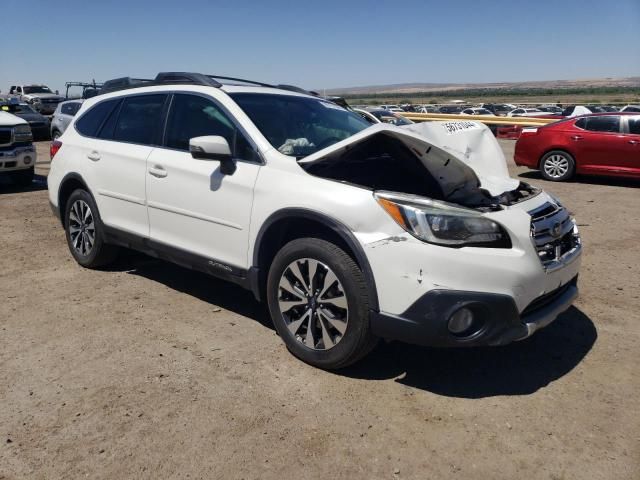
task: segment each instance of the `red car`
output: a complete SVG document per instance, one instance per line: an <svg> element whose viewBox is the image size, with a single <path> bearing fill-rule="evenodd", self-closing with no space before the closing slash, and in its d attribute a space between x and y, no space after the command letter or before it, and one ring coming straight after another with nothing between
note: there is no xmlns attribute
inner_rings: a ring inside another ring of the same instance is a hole
<svg viewBox="0 0 640 480"><path fill-rule="evenodd" d="M602 113L580 116L563 120L541 127L525 127L516 143L514 158L516 164L540 170L545 179L555 181L566 181L576 174L609 175L640 178L640 114Z"/></svg>

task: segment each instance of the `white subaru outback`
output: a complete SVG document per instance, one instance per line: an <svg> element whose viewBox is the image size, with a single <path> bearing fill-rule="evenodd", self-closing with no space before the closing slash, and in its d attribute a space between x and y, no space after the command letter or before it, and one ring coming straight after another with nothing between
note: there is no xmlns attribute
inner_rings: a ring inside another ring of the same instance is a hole
<svg viewBox="0 0 640 480"><path fill-rule="evenodd" d="M486 126L471 121L397 126L383 124L371 125L353 112L295 88L200 74L164 73L149 81L119 79L111 90L85 102L72 124L52 146L52 163L48 183L51 206L63 225L71 254L83 267L96 268L114 260L118 247L127 247L226 279L253 291L257 299L266 299L274 325L289 350L305 362L326 369L340 368L359 360L382 338L433 346L501 345L527 337L554 320L576 298L581 244L574 220L558 200L540 190L510 178L502 151Z"/></svg>

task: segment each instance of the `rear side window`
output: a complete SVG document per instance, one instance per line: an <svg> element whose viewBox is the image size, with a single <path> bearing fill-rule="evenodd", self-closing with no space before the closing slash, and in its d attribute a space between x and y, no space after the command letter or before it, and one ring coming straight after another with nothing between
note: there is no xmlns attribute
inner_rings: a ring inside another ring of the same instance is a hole
<svg viewBox="0 0 640 480"><path fill-rule="evenodd" d="M620 116L596 116L594 117L587 117L586 125L585 129L589 131L601 132L618 133L620 130Z"/></svg>
<svg viewBox="0 0 640 480"><path fill-rule="evenodd" d="M81 135L91 137L96 137L99 129L109 114L113 111L119 100L119 98L98 103L86 112L76 121L75 125L76 129Z"/></svg>
<svg viewBox="0 0 640 480"><path fill-rule="evenodd" d="M629 133L634 134L640 134L640 117L634 117L628 119L629 131Z"/></svg>
<svg viewBox="0 0 640 480"><path fill-rule="evenodd" d="M62 105L61 108L61 113L64 114L68 115L73 116L78 112L80 105L81 104L77 102L73 102L71 103L67 103Z"/></svg>
<svg viewBox="0 0 640 480"><path fill-rule="evenodd" d="M586 129L587 118L580 118L575 122L575 126L582 129Z"/></svg>
<svg viewBox="0 0 640 480"><path fill-rule="evenodd" d="M164 103L167 96L164 94L154 94L152 95L143 95L125 98L124 102L120 110L112 139L118 141L147 145L155 143L161 122Z"/></svg>

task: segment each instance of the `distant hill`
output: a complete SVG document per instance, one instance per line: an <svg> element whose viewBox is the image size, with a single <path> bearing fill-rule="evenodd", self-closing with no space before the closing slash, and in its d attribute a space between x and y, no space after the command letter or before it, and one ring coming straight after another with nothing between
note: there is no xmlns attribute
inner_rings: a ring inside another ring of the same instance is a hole
<svg viewBox="0 0 640 480"><path fill-rule="evenodd" d="M326 94L331 95L347 95L388 94L403 94L437 92L450 92L470 90L493 90L497 89L514 90L539 89L552 89L556 90L569 89L604 88L610 87L629 88L640 88L640 77L629 77L625 78L611 78L564 80L535 81L519 82L475 83L456 84L452 83L410 83L327 89Z"/></svg>

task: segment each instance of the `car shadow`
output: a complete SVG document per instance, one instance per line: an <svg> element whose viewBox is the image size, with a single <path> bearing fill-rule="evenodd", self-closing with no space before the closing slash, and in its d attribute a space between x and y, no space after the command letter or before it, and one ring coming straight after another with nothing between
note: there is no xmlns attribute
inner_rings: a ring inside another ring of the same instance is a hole
<svg viewBox="0 0 640 480"><path fill-rule="evenodd" d="M575 183L612 186L631 188L640 188L640 179L627 178L608 176L577 175L568 182L563 183ZM529 179L543 180L546 181L542 176L539 171L535 170L523 172L518 174L518 177Z"/></svg>
<svg viewBox="0 0 640 480"><path fill-rule="evenodd" d="M501 395L526 395L534 392L567 374L580 363L596 342L598 332L590 318L574 306L554 322L528 339L501 347L446 349L429 348L394 342L381 344L365 358L353 366L334 372L337 375L353 378L373 380L395 379L398 383L440 395L463 398L480 398ZM143 277L208 303L249 318L270 329L274 329L266 304L256 301L251 292L231 283L129 250L123 250L117 262L105 270L118 271Z"/></svg>
<svg viewBox="0 0 640 480"><path fill-rule="evenodd" d="M132 275L140 276L152 281L160 283L170 288L211 304L254 320L267 328L275 330L266 305L257 301L251 292L235 284L221 280L206 274L192 270L130 250L123 249L117 261L104 270L111 271L122 271Z"/></svg>
<svg viewBox="0 0 640 480"><path fill-rule="evenodd" d="M393 342L381 345L362 362L336 373L353 378L378 380L395 379L398 383L444 396L474 399L502 395L527 395L533 393L565 375L575 368L591 349L597 338L597 331L589 317L575 307L571 307L554 322L528 339L501 347L446 349L427 348Z"/></svg>
<svg viewBox="0 0 640 480"><path fill-rule="evenodd" d="M47 189L47 177L40 175L35 175L32 183L27 186L20 186L16 184L9 178L5 178L0 175L0 195L5 194L9 194L18 193L39 191Z"/></svg>

